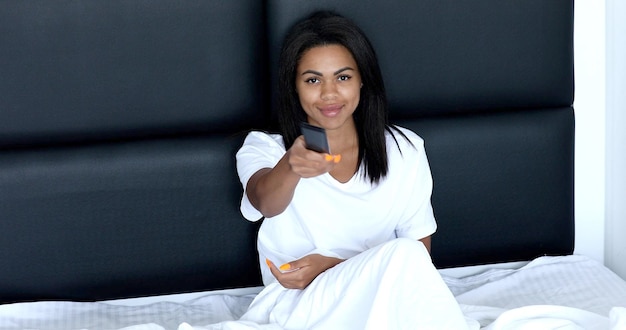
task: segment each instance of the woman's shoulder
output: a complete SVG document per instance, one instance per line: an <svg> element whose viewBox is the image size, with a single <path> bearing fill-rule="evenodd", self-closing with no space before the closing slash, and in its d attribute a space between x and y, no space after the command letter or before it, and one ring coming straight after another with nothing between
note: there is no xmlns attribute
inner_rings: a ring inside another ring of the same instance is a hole
<svg viewBox="0 0 626 330"><path fill-rule="evenodd" d="M407 128L396 125L391 125L386 132L386 137L388 144L398 147L403 150L408 146L418 149L423 148L424 142L423 138L413 131Z"/></svg>
<svg viewBox="0 0 626 330"><path fill-rule="evenodd" d="M248 145L260 147L279 147L284 149L284 143L281 135L279 134L272 133L261 131L254 130L249 132L245 138L244 145Z"/></svg>

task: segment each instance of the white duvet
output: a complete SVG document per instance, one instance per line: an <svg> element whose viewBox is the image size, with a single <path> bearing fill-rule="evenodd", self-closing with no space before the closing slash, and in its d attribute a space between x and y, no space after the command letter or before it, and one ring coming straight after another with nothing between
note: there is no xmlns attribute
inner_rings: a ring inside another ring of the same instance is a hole
<svg viewBox="0 0 626 330"><path fill-rule="evenodd" d="M541 257L518 269L494 269L476 275L459 278L444 275L444 280L455 296L470 324L475 329L606 329L617 330L626 329L626 282L597 262L582 256L566 256L562 257ZM207 329L281 329L275 325L261 325L238 320L254 298L254 294L240 295L207 293L197 298L181 302L157 302L138 305L125 304L61 302L37 302L0 305L0 329L152 329L202 330Z"/></svg>

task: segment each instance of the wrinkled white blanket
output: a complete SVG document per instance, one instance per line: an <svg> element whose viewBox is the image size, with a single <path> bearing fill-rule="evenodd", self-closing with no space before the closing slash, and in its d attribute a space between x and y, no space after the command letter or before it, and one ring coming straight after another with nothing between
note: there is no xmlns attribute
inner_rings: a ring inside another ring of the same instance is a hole
<svg viewBox="0 0 626 330"><path fill-rule="evenodd" d="M518 329L602 329L621 330L626 329L626 282L597 262L583 256L567 256L563 257L541 257L519 269L494 269L476 275L459 278L444 276L444 280L455 296L466 318L476 321L474 327L489 330ZM104 303L40 302L0 305L0 329L98 329L154 330L169 329L188 330L225 329L280 329L275 325L270 324L262 325L239 320L255 296L208 293L198 298L181 302L159 302L135 306Z"/></svg>
<svg viewBox="0 0 626 330"><path fill-rule="evenodd" d="M415 328L420 329L465 329L466 321L454 297L433 265L428 251L420 241L406 238L398 238L376 246L349 259L322 273L304 290L287 290L277 282L269 284L252 303L248 312L242 316L242 320L263 324L278 324L288 329L349 329L366 330Z"/></svg>
<svg viewBox="0 0 626 330"><path fill-rule="evenodd" d="M460 304L466 317L479 321L483 329L608 329L621 330L626 329L626 282L601 264L584 256L563 256L561 257L545 257L539 258L518 269L493 269L480 274L464 278L445 277L446 282Z"/></svg>

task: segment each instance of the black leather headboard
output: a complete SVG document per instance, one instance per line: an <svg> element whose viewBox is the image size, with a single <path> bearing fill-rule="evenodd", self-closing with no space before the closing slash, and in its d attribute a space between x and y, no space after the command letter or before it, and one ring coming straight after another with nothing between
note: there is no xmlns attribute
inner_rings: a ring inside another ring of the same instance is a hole
<svg viewBox="0 0 626 330"><path fill-rule="evenodd" d="M514 108L537 108L570 107L573 102L573 2L569 0L515 2L511 1L483 0L466 1L444 0L408 1L404 0L372 1L346 0L342 1L324 0L268 0L269 49L274 72L280 43L289 26L316 8L334 10L354 20L365 32L375 47L383 73L393 116L414 118L418 116L459 113L508 111Z"/></svg>
<svg viewBox="0 0 626 330"><path fill-rule="evenodd" d="M9 0L0 2L1 90L0 147L52 142L114 139L195 132L231 132L237 129L248 129L251 123L264 120L263 108L270 86L257 83L266 73L264 62L263 5L258 1L198 1L130 0L85 1Z"/></svg>
<svg viewBox="0 0 626 330"><path fill-rule="evenodd" d="M540 255L572 253L574 244L573 191L574 116L573 111L573 4L571 0L513 2L496 0L459 1L380 1L282 0L178 1L156 0L104 1L9 0L0 2L0 302L55 299L92 300L261 285L255 243L258 225L245 221L238 211L242 190L236 175L234 155L249 128L269 128L277 50L288 26L316 8L333 9L356 21L369 36L377 51L386 83L393 122L414 130L424 138L434 180L433 203L439 227L433 238L433 259L438 268L530 259Z"/></svg>
<svg viewBox="0 0 626 330"><path fill-rule="evenodd" d="M265 78L263 23L263 7L260 1L171 1L167 0L93 1L8 0L0 2L0 302L36 299L90 300L255 285L260 283L255 244L257 226L242 219L238 206L242 191L235 169L235 154L247 129L265 126L269 85L260 83Z"/></svg>

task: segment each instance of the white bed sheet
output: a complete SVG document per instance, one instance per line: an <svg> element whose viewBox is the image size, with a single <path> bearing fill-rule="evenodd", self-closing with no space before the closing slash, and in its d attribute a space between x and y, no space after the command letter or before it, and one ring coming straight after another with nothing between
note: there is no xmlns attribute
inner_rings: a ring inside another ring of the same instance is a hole
<svg viewBox="0 0 626 330"><path fill-rule="evenodd" d="M626 282L598 262L583 256L541 257L518 269L493 269L475 275L460 277L442 275L461 306L466 317L478 321L476 328L489 329L626 329ZM0 329L55 329L126 329L130 330L157 329L199 330L204 329L280 329L275 325L260 325L237 321L255 296L248 290L243 295L232 291L223 293L209 292L195 295L193 299L178 301L173 300L154 302L158 298L91 303L67 302L37 302L0 305Z"/></svg>
<svg viewBox="0 0 626 330"><path fill-rule="evenodd" d="M518 269L493 269L480 274L463 278L444 277L446 282L460 304L466 317L479 321L480 325L488 329L626 329L626 282L601 264L585 256L563 256L561 257L541 257Z"/></svg>

